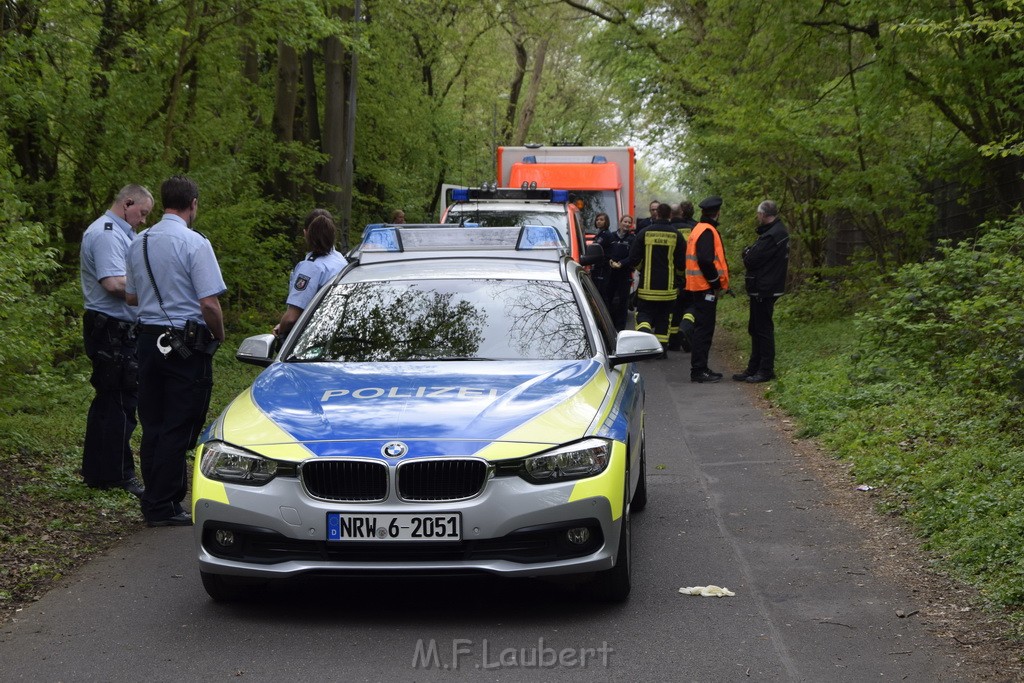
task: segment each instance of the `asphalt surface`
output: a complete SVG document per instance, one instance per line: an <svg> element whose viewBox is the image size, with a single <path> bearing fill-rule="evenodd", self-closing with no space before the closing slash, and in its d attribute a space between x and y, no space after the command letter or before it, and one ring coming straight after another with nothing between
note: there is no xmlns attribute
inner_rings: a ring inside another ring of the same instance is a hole
<svg viewBox="0 0 1024 683"><path fill-rule="evenodd" d="M750 388L727 380L710 386L690 383L686 354L642 365L647 382L648 508L634 515L634 588L629 602L618 607L592 603L569 587L548 582L475 579L308 580L267 588L248 604L222 605L209 601L198 578L191 528L146 529L88 565L0 629L0 681L382 681L518 680L527 681L951 681L972 679L917 619L899 617L917 610L913 593L878 574L857 543L857 531L828 502L828 493L754 403ZM729 588L736 596L716 598L681 595L678 588L711 584Z"/></svg>

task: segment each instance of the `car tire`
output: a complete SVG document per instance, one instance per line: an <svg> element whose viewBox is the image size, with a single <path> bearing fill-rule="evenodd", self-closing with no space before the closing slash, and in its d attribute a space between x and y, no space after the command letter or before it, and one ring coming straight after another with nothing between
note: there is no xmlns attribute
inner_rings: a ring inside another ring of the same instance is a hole
<svg viewBox="0 0 1024 683"><path fill-rule="evenodd" d="M646 508L648 498L647 494L646 473L646 452L645 441L642 437L641 444L641 450L638 483L630 504L631 512L639 512Z"/></svg>
<svg viewBox="0 0 1024 683"><path fill-rule="evenodd" d="M210 597L216 602L227 603L241 600L249 595L254 584L245 578L235 576L209 573L201 571L200 573L203 586Z"/></svg>
<svg viewBox="0 0 1024 683"><path fill-rule="evenodd" d="M591 593L598 600L609 603L621 603L627 600L631 590L631 572L632 568L631 553L632 540L630 504L628 500L628 479L625 487L622 518L615 566L608 570L602 571L595 576L591 585Z"/></svg>

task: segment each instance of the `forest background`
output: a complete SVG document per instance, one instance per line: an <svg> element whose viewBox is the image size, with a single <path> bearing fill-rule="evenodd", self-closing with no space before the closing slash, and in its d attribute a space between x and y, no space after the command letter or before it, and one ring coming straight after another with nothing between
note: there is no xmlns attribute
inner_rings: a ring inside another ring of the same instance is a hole
<svg viewBox="0 0 1024 683"><path fill-rule="evenodd" d="M290 269L300 254L298 221L315 205L339 215L344 249L365 226L404 208L410 221L436 221L441 183L477 184L494 179L495 145L529 143L632 144L639 149L638 203L723 196L722 232L736 272L741 248L754 240L753 210L764 197L777 200L793 237L790 295L779 304L780 376L767 395L798 419L804 436L816 436L877 490L883 506L909 519L935 554L937 569L977 585L989 607L1017 616L1024 601L1024 217L1024 0L615 0L528 0L517 3L416 0L0 0L0 385L0 474L13 485L0 503L0 541L5 559L0 602L6 608L32 596L79 558L118 534L132 517L130 501L82 488L75 476L89 390L81 338L78 248L82 233L126 182L142 183L155 191L167 176L184 172L199 181L202 207L196 226L213 241L229 290L223 301L231 339L269 330L281 310ZM215 411L251 378L220 357ZM741 312L725 320L743 336Z"/></svg>

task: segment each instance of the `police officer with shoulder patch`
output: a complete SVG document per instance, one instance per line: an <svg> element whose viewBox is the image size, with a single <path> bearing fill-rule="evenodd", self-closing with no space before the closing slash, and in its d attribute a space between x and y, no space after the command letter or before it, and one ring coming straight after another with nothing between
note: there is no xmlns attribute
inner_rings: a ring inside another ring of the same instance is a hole
<svg viewBox="0 0 1024 683"><path fill-rule="evenodd" d="M687 315L693 316L691 347L691 381L701 383L721 381L723 375L710 369L707 364L716 323L717 301L721 293L729 291L729 272L721 237L717 228L722 202L721 197L711 196L699 203L702 212L701 219L691 231L686 248L686 265L685 286L689 300ZM681 333L685 334L689 321L685 314L681 324Z"/></svg>
<svg viewBox="0 0 1024 683"><path fill-rule="evenodd" d="M106 212L92 223L83 234L80 253L80 273L84 304L83 339L86 353L92 363L91 383L96 391L88 412L81 473L86 485L96 488L122 488L137 497L142 497L143 489L137 478L130 441L136 425L136 410L138 399L136 340L134 327L136 312L126 301L125 289L127 252L135 236L135 229L144 224L154 205L152 194L143 186L130 184L121 189Z"/></svg>
<svg viewBox="0 0 1024 683"><path fill-rule="evenodd" d="M137 237L129 250L126 289L128 303L138 305L139 414L142 430L140 462L146 488L141 500L142 513L148 526L191 526L191 516L181 505L187 492L186 452L195 446L206 419L212 388L212 356L226 335L219 298L227 289L209 239L191 228L197 214L198 186L186 176L173 176L161 185L163 219Z"/></svg>
<svg viewBox="0 0 1024 683"><path fill-rule="evenodd" d="M331 212L318 208L312 210L305 219L304 236L308 252L303 260L296 264L290 278L286 309L273 331L274 335L280 339L284 338L318 291L345 267L349 261L335 248L336 236L336 228Z"/></svg>

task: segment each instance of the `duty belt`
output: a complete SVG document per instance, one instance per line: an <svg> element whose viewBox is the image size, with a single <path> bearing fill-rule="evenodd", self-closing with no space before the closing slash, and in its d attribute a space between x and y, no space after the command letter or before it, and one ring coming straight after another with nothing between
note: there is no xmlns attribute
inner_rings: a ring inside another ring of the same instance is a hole
<svg viewBox="0 0 1024 683"><path fill-rule="evenodd" d="M152 334L159 335L171 330L174 330L180 333L183 332L182 328L174 328L168 325L164 325L140 324L138 327L138 334Z"/></svg>
<svg viewBox="0 0 1024 683"><path fill-rule="evenodd" d="M93 335L105 330L110 333L122 336L134 337L135 333L136 324L133 322L124 321L93 310L86 310L83 317L87 332L91 328Z"/></svg>
<svg viewBox="0 0 1024 683"><path fill-rule="evenodd" d="M177 335L181 340L186 340L185 329L168 325L141 324L137 326L138 334L156 335L158 336L167 333L171 333ZM211 331L205 326L199 325L195 335L194 339L186 341L186 346L191 349L196 350L201 350L207 347L214 339Z"/></svg>

